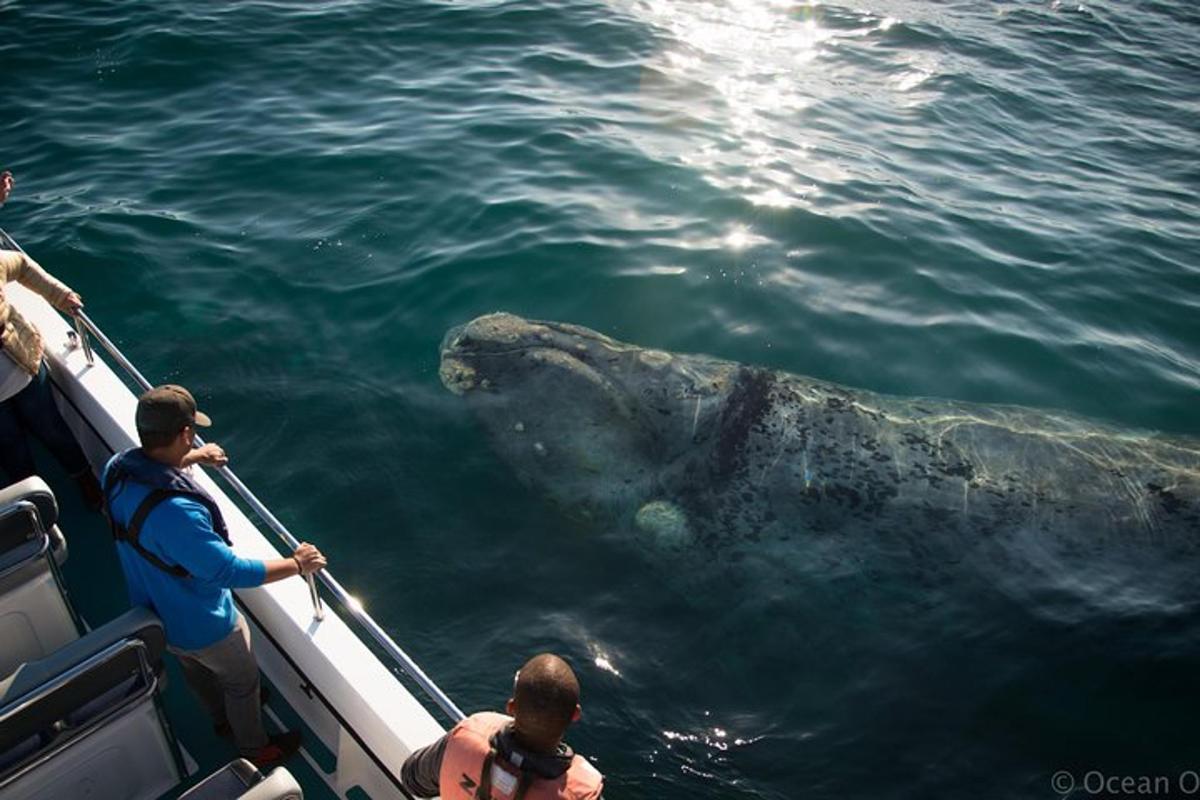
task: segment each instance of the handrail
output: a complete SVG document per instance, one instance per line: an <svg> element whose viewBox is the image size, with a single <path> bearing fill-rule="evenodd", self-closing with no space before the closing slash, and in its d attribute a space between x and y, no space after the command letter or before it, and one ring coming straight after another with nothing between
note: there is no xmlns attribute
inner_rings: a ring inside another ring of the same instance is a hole
<svg viewBox="0 0 1200 800"><path fill-rule="evenodd" d="M327 568L315 575L332 595L342 610L362 626L371 637L406 674L456 723L466 716L457 706L394 641L365 610L362 606L330 573ZM274 533L294 550L301 543L251 491L228 466L221 466L216 471ZM91 333L105 350L125 371L144 392L153 386L88 315L78 310L74 316L86 352L91 349L86 343L86 333ZM314 582L314 574L307 575L315 616L318 621L324 618L320 596ZM0 228L0 237L13 249L24 252L11 236Z"/></svg>
<svg viewBox="0 0 1200 800"><path fill-rule="evenodd" d="M40 511L34 503L26 499L20 499L12 503L0 508L0 523L12 516L19 514L28 514L33 521L35 536L29 537L26 541L6 552L11 552L41 537L35 553L32 551L24 555L16 561L0 569L0 580L22 569L31 562L45 556L49 562L53 563L53 558L49 555L51 540L45 530Z"/></svg>

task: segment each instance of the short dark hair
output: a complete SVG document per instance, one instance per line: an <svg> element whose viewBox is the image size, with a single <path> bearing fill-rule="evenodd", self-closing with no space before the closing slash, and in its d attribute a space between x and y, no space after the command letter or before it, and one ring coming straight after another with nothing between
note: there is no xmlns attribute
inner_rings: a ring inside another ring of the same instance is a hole
<svg viewBox="0 0 1200 800"><path fill-rule="evenodd" d="M173 433L157 431L138 430L138 435L142 448L151 450L161 448L170 445L184 428L181 428Z"/></svg>
<svg viewBox="0 0 1200 800"><path fill-rule="evenodd" d="M562 658L550 653L545 653L532 657L517 673L513 694L518 718L525 724L539 731L555 737L561 736L571 722L580 697L579 683L572 669Z"/></svg>

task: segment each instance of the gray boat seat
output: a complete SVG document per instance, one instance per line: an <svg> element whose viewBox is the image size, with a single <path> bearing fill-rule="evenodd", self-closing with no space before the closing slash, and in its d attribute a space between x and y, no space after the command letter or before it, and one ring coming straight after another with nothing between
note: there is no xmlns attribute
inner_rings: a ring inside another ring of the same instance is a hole
<svg viewBox="0 0 1200 800"><path fill-rule="evenodd" d="M181 795L179 800L302 800L303 792L293 776L284 767L278 767L266 776L249 762L238 758Z"/></svg>
<svg viewBox="0 0 1200 800"><path fill-rule="evenodd" d="M0 508L9 505L19 500L27 500L33 503L36 507L44 526L48 529L55 527L58 520L58 508L55 496L43 479L37 476L33 476L0 489Z"/></svg>
<svg viewBox="0 0 1200 800"><path fill-rule="evenodd" d="M98 800L152 800L178 783L182 774L179 750L159 705L157 692L166 640L161 622L149 609L136 608L43 658L23 664L0 682L0 796L8 800L59 797L86 797Z"/></svg>
<svg viewBox="0 0 1200 800"><path fill-rule="evenodd" d="M80 625L66 593L59 569L67 551L65 539L57 526L58 508L53 494L43 480L34 476L0 490L0 643L0 675L7 674L23 662L41 658L79 637Z"/></svg>

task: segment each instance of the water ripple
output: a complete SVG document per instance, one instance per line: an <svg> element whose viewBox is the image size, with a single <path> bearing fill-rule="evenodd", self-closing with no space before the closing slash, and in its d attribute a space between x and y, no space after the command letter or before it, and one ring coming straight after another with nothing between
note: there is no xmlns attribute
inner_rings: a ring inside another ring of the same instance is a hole
<svg viewBox="0 0 1200 800"><path fill-rule="evenodd" d="M83 294L93 312L150 375L190 382L212 408L241 473L286 518L314 531L346 581L466 708L502 704L507 675L535 650L565 651L583 674L586 716L571 741L600 760L616 795L653 797L1036 796L1054 771L1077 763L1177 767L1189 743L1194 722L1177 699L1195 693L1196 623L1172 592L1187 584L1182 566L1147 586L1130 580L1124 561L1154 553L1097 554L1077 568L1029 541L1019 564L967 553L952 578L923 566L930 552L910 552L911 575L880 572L870 554L898 546L885 537L867 547L797 529L792 541L693 576L654 559L620 531L590 531L556 515L499 465L437 383L437 345L445 328L494 309L575 322L661 349L705 353L897 394L1058 408L1127 427L1196 434L1200 378L1200 174L1196 171L1200 16L1188 2L782 2L778 0L541 0L171 3L0 3L0 62L8 79L0 136L19 185L0 222ZM1079 730L1103 731L1083 753Z"/></svg>

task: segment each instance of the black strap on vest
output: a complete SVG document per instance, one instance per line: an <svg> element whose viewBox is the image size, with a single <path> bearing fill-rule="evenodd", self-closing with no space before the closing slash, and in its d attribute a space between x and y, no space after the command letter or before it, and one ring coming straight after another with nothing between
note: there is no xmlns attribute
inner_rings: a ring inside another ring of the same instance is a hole
<svg viewBox="0 0 1200 800"><path fill-rule="evenodd" d="M529 771L525 770L522 770L520 776L516 792L514 796L514 800L523 800L531 782L531 777Z"/></svg>
<svg viewBox="0 0 1200 800"><path fill-rule="evenodd" d="M129 544L137 553L154 566L163 571L178 578L188 578L192 575L187 569L177 564L168 564L140 544L139 537L140 531L147 517L156 506L172 497L180 496L191 497L191 493L168 489L155 488L151 490L136 508L128 526L122 528L110 515L110 525L115 539Z"/></svg>
<svg viewBox="0 0 1200 800"><path fill-rule="evenodd" d="M109 467L103 490L105 501L104 507L114 539L128 543L138 554L155 567L177 578L189 578L192 574L179 564L169 564L142 546L139 540L140 531L148 516L157 505L174 497L183 497L197 502L208 510L215 530L227 545L231 543L219 510L214 501L199 488L191 489L184 486L151 488L135 510L127 526L120 525L115 519L109 504L117 484L127 481L138 482L119 461Z"/></svg>

